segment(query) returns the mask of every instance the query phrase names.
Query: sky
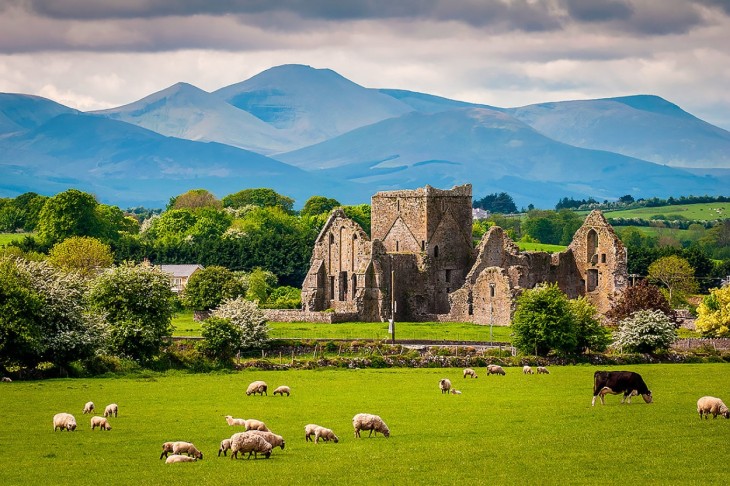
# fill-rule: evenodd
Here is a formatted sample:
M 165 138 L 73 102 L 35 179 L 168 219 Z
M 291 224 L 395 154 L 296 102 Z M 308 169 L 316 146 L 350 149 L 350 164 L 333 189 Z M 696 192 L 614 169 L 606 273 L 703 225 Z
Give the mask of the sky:
M 659 95 L 704 120 L 730 131 L 730 0 L 0 0 L 0 92 L 35 94 L 84 111 L 124 105 L 183 80 L 209 92 L 246 79 L 266 69 L 283 64 L 301 64 L 330 69 L 365 87 L 408 89 L 465 101 L 512 108 L 542 102 L 647 94 Z

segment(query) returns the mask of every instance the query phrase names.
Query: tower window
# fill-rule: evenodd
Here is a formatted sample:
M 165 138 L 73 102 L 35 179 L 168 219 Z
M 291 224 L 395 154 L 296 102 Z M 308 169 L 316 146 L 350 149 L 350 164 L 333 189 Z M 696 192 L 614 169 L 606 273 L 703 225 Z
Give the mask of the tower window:
M 439 249 L 438 245 L 435 245 L 434 248 L 434 258 L 438 258 L 439 254 Z

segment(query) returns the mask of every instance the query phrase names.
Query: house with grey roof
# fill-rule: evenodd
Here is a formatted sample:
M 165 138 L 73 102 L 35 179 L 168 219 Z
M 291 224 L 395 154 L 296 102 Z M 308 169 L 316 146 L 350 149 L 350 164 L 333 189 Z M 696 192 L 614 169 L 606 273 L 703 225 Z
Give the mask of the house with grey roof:
M 186 286 L 190 278 L 195 272 L 204 268 L 201 264 L 164 264 L 158 266 L 162 271 L 170 276 L 171 290 L 176 293 L 181 292 Z

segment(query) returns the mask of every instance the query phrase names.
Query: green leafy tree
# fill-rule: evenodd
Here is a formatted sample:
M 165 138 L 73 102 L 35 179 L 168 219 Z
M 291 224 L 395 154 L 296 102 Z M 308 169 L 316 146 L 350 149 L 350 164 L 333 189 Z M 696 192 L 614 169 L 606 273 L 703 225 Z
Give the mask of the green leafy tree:
M 172 333 L 171 321 L 174 311 L 174 295 L 170 289 L 169 276 L 157 268 L 144 265 L 135 265 L 131 263 L 125 263 L 98 276 L 93 282 L 89 296 L 90 306 L 99 312 L 105 313 L 108 324 L 108 346 L 114 354 L 144 362 L 159 354 L 161 346 L 167 343 Z
M 218 209 L 222 209 L 222 203 L 210 192 L 204 189 L 193 189 L 176 197 L 174 201 L 171 209 L 188 209 L 193 211 L 204 208 Z
M 648 269 L 648 276 L 650 280 L 659 283 L 663 285 L 666 292 L 666 296 L 668 301 L 672 307 L 677 307 L 686 302 L 686 298 L 691 294 L 697 292 L 698 286 L 695 277 L 695 270 L 686 259 L 675 255 L 665 257 L 661 258 L 650 265 Z
M 481 199 L 474 201 L 473 206 L 475 208 L 480 208 L 494 213 L 509 214 L 517 213 L 517 208 L 512 197 L 504 191 L 500 193 L 489 194 Z
M 248 205 L 256 206 L 265 208 L 268 207 L 278 207 L 288 213 L 292 212 L 294 201 L 293 199 L 279 194 L 272 189 L 268 188 L 254 188 L 252 189 L 246 189 L 224 197 L 222 201 L 224 207 L 229 208 L 241 208 Z
M 242 328 L 227 319 L 216 317 L 211 317 L 203 321 L 201 335 L 203 340 L 198 349 L 204 354 L 209 357 L 223 361 L 227 361 L 233 358 L 238 351 L 244 337 Z
M 713 337 L 726 337 L 730 336 L 730 285 L 722 288 L 712 289 L 709 295 L 705 296 L 697 309 L 698 317 L 695 324 L 697 330 L 701 332 L 704 336 Z
M 546 355 L 551 351 L 566 353 L 575 351 L 577 344 L 577 338 L 575 317 L 571 311 L 569 300 L 555 283 L 526 290 L 518 297 L 512 324 L 514 336 L 513 345 L 525 353 L 534 353 L 538 355 Z
M 190 210 L 184 209 L 171 209 L 166 211 L 159 216 L 152 219 L 148 229 L 145 232 L 145 237 L 150 240 L 158 240 L 164 242 L 179 241 L 183 239 L 187 233 L 195 224 L 197 220 L 195 216 Z
M 620 322 L 618 330 L 615 336 L 615 344 L 628 352 L 650 353 L 668 349 L 677 338 L 676 328 L 673 321 L 665 314 L 658 310 L 641 310 Z
M 610 321 L 616 325 L 621 321 L 629 317 L 636 312 L 642 310 L 658 310 L 662 312 L 673 320 L 675 319 L 675 314 L 666 298 L 657 286 L 651 284 L 646 280 L 642 280 L 633 285 L 624 289 L 615 303 L 607 313 L 606 316 Z
M 300 212 L 300 216 L 316 216 L 322 214 L 328 214 L 335 208 L 342 205 L 335 199 L 322 196 L 312 196 L 305 202 L 304 206 Z
M 47 196 L 42 196 L 32 192 L 27 192 L 17 197 L 13 200 L 12 205 L 21 211 L 23 215 L 23 230 L 29 232 L 35 231 L 39 220 L 39 214 L 48 198 Z
M 248 277 L 248 288 L 246 292 L 246 299 L 263 304 L 267 302 L 270 294 L 277 282 L 277 277 L 272 273 L 259 268 L 256 268 L 251 271 Z
M 47 244 L 53 244 L 71 236 L 98 236 L 101 231 L 101 226 L 96 209 L 98 204 L 92 195 L 74 189 L 70 189 L 48 199 L 45 203 L 39 215 L 39 220 L 37 228 L 38 237 Z
M 49 254 L 49 262 L 56 267 L 68 272 L 76 272 L 85 277 L 93 276 L 103 269 L 111 267 L 113 263 L 113 256 L 110 247 L 99 240 L 95 238 L 87 237 L 70 237 L 54 245 Z
M 5 233 L 13 232 L 23 227 L 24 216 L 24 212 L 11 204 L 5 204 L 0 210 L 0 232 L 7 232 Z
M 578 350 L 589 350 L 601 352 L 605 350 L 611 342 L 612 339 L 610 331 L 601 324 L 601 320 L 596 307 L 583 297 L 579 297 L 578 299 L 570 300 L 569 305 L 570 310 L 575 319 L 574 323 L 576 332 L 576 345 Z
M 288 286 L 281 286 L 276 288 L 270 293 L 265 308 L 280 309 L 297 309 L 301 307 L 301 290 L 302 289 Z
M 371 206 L 368 204 L 359 204 L 361 205 L 348 206 L 344 206 L 343 210 L 348 217 L 360 225 L 363 230 L 369 235 L 371 231 Z
M 224 300 L 236 298 L 246 293 L 246 285 L 238 275 L 224 267 L 218 266 L 210 266 L 196 272 L 191 276 L 182 295 L 182 303 L 187 308 L 200 311 L 212 309 L 220 305 Z
M 242 337 L 239 345 L 240 349 L 262 348 L 268 341 L 268 334 L 269 330 L 265 316 L 262 310 L 258 309 L 257 305 L 253 302 L 240 298 L 230 300 L 226 300 L 217 308 L 212 312 L 212 317 L 215 317 L 228 320 L 242 331 Z

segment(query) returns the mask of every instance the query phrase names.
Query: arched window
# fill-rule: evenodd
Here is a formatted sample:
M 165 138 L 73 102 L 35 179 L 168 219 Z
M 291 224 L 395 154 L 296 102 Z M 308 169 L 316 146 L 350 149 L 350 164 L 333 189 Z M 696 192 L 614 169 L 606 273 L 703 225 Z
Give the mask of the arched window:
M 434 258 L 438 258 L 439 254 L 439 249 L 438 245 L 435 245 L 434 248 Z
M 595 263 L 597 262 L 597 255 L 596 257 L 598 246 L 598 236 L 597 232 L 592 228 L 587 235 L 586 250 L 587 248 L 587 261 Z M 592 261 L 595 259 L 596 261 Z

